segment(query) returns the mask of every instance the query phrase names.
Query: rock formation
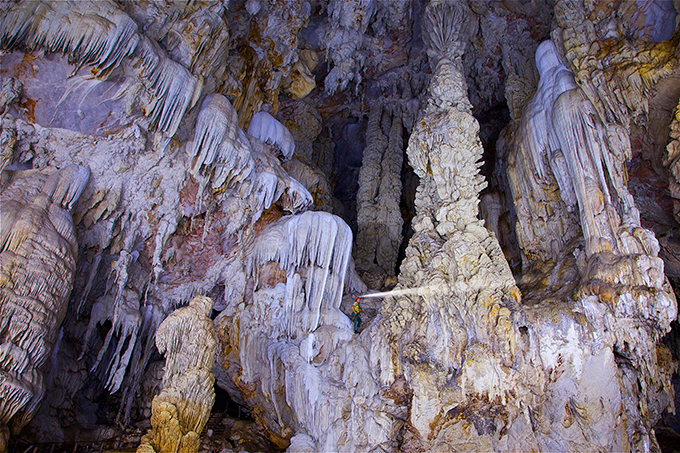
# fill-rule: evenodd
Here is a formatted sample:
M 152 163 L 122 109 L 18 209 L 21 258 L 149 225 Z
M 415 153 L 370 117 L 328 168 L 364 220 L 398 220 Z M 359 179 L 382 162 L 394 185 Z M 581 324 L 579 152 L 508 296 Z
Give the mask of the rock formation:
M 78 445 L 144 451 L 534 451 L 657 451 L 675 431 L 673 378 L 678 361 L 676 285 L 680 285 L 679 45 L 677 1 L 493 0 L 252 0 L 167 2 L 158 0 L 16 1 L 0 6 L 0 452 L 22 443 L 56 442 L 69 451 Z M 357 296 L 363 322 L 355 334 L 349 316 Z
M 197 295 L 188 305 L 173 312 L 161 323 L 156 333 L 156 342 L 159 352 L 166 355 L 166 363 L 163 376 L 163 388 L 159 395 L 155 396 L 152 403 L 151 430 L 143 439 L 137 452 L 199 452 L 200 436 L 208 420 L 215 398 L 213 386 L 215 378 L 210 371 L 214 361 L 217 344 L 213 324 L 209 317 L 214 302 L 209 298 Z
M 680 117 L 679 119 L 680 109 L 676 108 L 673 113 L 673 118 L 671 124 L 670 139 L 667 148 L 667 154 L 665 162 L 673 176 L 669 180 L 669 187 L 673 201 L 674 214 L 676 219 L 680 219 L 680 165 L 679 161 L 680 153 Z
M 413 394 L 410 422 L 415 436 L 423 445 L 416 447 L 406 442 L 412 448 L 441 449 L 440 437 L 451 443 L 464 427 L 454 425 L 458 412 L 471 411 L 466 406 L 476 400 L 490 404 L 507 401 L 508 385 L 514 380 L 518 335 L 511 316 L 519 301 L 520 294 L 497 241 L 477 218 L 477 207 L 484 182 L 478 171 L 482 150 L 478 135 L 478 124 L 472 115 L 463 73 L 462 56 L 473 24 L 471 14 L 466 8 L 454 3 L 431 2 L 426 9 L 423 23 L 428 54 L 435 68 L 430 84 L 427 105 L 411 136 L 407 151 L 410 162 L 420 179 L 413 225 L 415 232 L 401 267 L 400 287 L 417 289 L 417 295 L 388 302 L 383 309 L 393 337 L 397 342 L 404 374 Z
M 394 276 L 399 247 L 402 241 L 403 220 L 399 207 L 401 192 L 401 173 L 403 157 L 402 125 L 401 114 L 396 114 L 390 119 L 381 103 L 374 103 L 369 114 L 367 137 L 367 145 L 365 149 L 359 179 L 359 188 L 357 194 L 357 220 L 358 226 L 356 260 L 357 269 L 390 276 Z M 390 123 L 387 136 L 382 132 L 383 114 L 387 115 L 385 123 Z
M 88 168 L 72 165 L 48 175 L 45 171 L 20 171 L 4 175 L 0 203 L 2 207 L 0 241 L 0 268 L 1 276 L 0 311 L 2 315 L 0 325 L 0 451 L 6 451 L 9 432 L 16 435 L 34 416 L 45 393 L 44 369 L 58 341 L 60 327 L 66 313 L 75 274 L 78 246 L 70 212 L 88 182 L 89 173 Z

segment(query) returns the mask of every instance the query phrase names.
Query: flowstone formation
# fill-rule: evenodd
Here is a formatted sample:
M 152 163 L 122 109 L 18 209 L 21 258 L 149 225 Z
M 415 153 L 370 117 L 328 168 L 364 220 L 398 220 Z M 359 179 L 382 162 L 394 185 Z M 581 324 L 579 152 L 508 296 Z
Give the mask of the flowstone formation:
M 357 198 L 358 207 L 357 217 L 358 229 L 356 258 L 358 270 L 391 276 L 395 275 L 398 250 L 402 241 L 403 220 L 399 206 L 402 184 L 400 179 L 403 159 L 402 120 L 398 111 L 394 116 L 388 114 L 381 103 L 377 102 L 371 106 L 369 115 L 366 147 L 359 176 Z M 389 124 L 387 137 L 383 132 L 383 124 Z
M 90 443 L 94 450 L 354 452 L 531 451 L 656 451 L 674 423 L 672 382 L 679 354 L 671 324 L 678 316 L 672 284 L 680 284 L 679 156 L 680 40 L 676 25 L 680 4 L 662 0 L 594 2 L 583 0 L 302 0 L 162 1 L 4 1 L 0 12 L 0 451 L 49 442 L 68 452 Z M 356 297 L 362 321 L 355 333 L 350 317 Z
M 156 333 L 156 345 L 160 353 L 167 355 L 163 377 L 163 388 L 159 395 L 155 396 L 152 403 L 151 430 L 142 440 L 137 452 L 171 452 L 194 453 L 199 451 L 201 434 L 208 420 L 215 397 L 213 386 L 215 378 L 210 371 L 214 361 L 217 343 L 213 324 L 209 317 L 214 302 L 209 297 L 197 296 L 188 305 L 173 312 L 161 323 Z
M 16 436 L 34 416 L 45 393 L 44 368 L 60 338 L 60 327 L 66 313 L 75 274 L 78 246 L 70 212 L 88 182 L 89 172 L 86 167 L 73 165 L 57 171 L 19 171 L 3 174 L 0 196 L 0 277 L 0 389 L 0 451 L 7 451 L 7 443 L 10 431 Z
M 344 287 L 354 291 L 366 291 L 364 286 L 350 267 L 352 235 L 350 229 L 341 219 L 324 212 L 307 212 L 293 216 L 284 217 L 266 227 L 256 239 L 249 267 L 254 279 L 240 306 L 230 303 L 215 321 L 220 341 L 215 372 L 219 386 L 236 390 L 246 405 L 253 408 L 253 416 L 264 425 L 276 443 L 293 451 L 366 451 L 376 448 L 392 449 L 400 424 L 395 416 L 403 411 L 400 405 L 383 398 L 378 378 L 390 370 L 388 348 L 377 324 L 359 336 L 354 335 L 349 318 L 340 309 Z

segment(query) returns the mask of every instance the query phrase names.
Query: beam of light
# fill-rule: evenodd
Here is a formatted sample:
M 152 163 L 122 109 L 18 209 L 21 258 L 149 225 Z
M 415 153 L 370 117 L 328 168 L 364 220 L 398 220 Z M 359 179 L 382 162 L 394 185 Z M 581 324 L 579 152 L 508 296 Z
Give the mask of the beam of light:
M 361 299 L 366 298 L 375 298 L 393 296 L 416 295 L 422 295 L 430 288 L 426 287 L 418 287 L 416 288 L 411 288 L 397 289 L 389 291 L 373 293 L 357 296 Z

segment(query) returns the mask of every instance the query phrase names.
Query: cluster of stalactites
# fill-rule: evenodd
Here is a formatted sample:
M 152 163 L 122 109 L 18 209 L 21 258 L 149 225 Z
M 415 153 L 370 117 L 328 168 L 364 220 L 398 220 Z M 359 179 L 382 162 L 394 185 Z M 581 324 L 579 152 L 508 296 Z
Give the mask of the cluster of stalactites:
M 625 162 L 630 156 L 630 146 L 623 128 L 603 123 L 593 105 L 586 97 L 574 79 L 573 73 L 562 62 L 553 41 L 546 41 L 539 46 L 536 53 L 536 64 L 541 78 L 536 93 L 528 104 L 521 122 L 517 141 L 521 154 L 532 161 L 523 163 L 534 171 L 542 183 L 556 182 L 560 195 L 568 210 L 578 210 L 583 234 L 586 240 L 586 252 L 590 254 L 606 251 L 629 253 L 632 245 L 621 241 L 619 230 L 622 225 L 632 230 L 640 226 L 639 215 L 631 195 L 627 192 Z
M 428 3 L 423 19 L 423 39 L 426 46 L 429 59 L 436 65 L 443 59 L 453 61 L 460 60 L 463 56 L 468 38 L 476 33 L 477 23 L 463 2 L 443 0 L 435 0 Z
M 472 14 L 464 3 L 455 1 L 437 0 L 429 3 L 425 11 L 423 21 L 423 37 L 431 64 L 435 68 L 434 75 L 428 88 L 427 112 L 445 112 L 452 108 L 469 114 L 473 109 L 467 95 L 467 84 L 462 59 L 469 37 L 476 32 L 476 22 Z
M 5 5 L 4 17 L 0 22 L 0 41 L 3 47 L 10 48 L 22 44 L 32 49 L 43 49 L 66 54 L 72 63 L 80 65 L 93 65 L 103 74 L 119 66 L 124 58 L 131 56 L 139 41 L 136 23 L 112 2 L 69 1 L 57 2 L 38 1 Z
M 97 1 L 90 0 L 74 1 L 70 0 L 57 2 L 42 1 L 17 3 L 7 3 L 2 7 L 4 16 L 0 21 L 0 45 L 4 48 L 15 48 L 22 45 L 32 50 L 43 50 L 66 54 L 71 62 L 79 66 L 92 65 L 94 75 L 105 77 L 128 59 L 132 59 L 134 71 L 151 96 L 151 101 L 142 108 L 150 116 L 152 124 L 169 136 L 174 135 L 185 112 L 196 101 L 201 90 L 201 82 L 182 65 L 170 59 L 158 45 L 139 33 L 137 24 L 112 1 L 105 0 Z
M 680 35 L 672 32 L 675 28 L 675 12 L 671 2 L 664 0 L 651 0 L 636 2 L 622 2 L 617 12 L 613 3 L 602 4 L 561 0 L 555 4 L 555 19 L 564 45 L 565 55 L 585 96 L 591 102 L 601 121 L 619 124 L 627 128 L 631 121 L 643 125 L 646 121 L 648 110 L 648 100 L 657 81 L 670 74 L 677 59 L 676 50 Z M 594 20 L 594 8 L 600 9 L 598 19 Z
M 294 333 L 300 323 L 304 332 L 312 332 L 319 326 L 321 315 L 326 311 L 339 309 L 351 256 L 352 233 L 348 225 L 338 217 L 324 212 L 309 211 L 297 215 L 285 217 L 267 227 L 260 235 L 254 245 L 249 273 L 257 278 L 259 267 L 269 262 L 276 262 L 286 275 L 286 298 L 284 302 L 287 314 L 286 318 L 290 324 L 289 335 Z M 298 322 L 294 319 L 298 311 L 301 318 Z
M 192 162 L 190 173 L 199 180 L 201 185 L 197 201 L 200 201 L 205 186 L 210 182 L 213 189 L 241 186 L 240 197 L 251 196 L 254 214 L 253 223 L 263 211 L 278 201 L 285 210 L 295 213 L 305 209 L 313 203 L 312 195 L 297 181 L 286 173 L 265 142 L 278 150 L 280 155 L 290 159 L 294 150 L 294 144 L 290 132 L 280 123 L 268 114 L 261 112 L 254 116 L 255 124 L 248 129 L 250 136 L 239 128 L 237 115 L 235 110 L 224 96 L 217 94 L 212 94 L 203 101 L 196 125 L 193 143 L 191 147 Z
M 372 0 L 331 0 L 328 6 L 330 27 L 326 32 L 325 39 L 329 62 L 334 64 L 323 82 L 326 92 L 332 94 L 338 90 L 342 91 L 346 89 L 350 82 L 355 82 L 358 86 L 362 79 L 362 68 L 365 62 L 365 57 L 362 52 L 358 52 L 365 38 L 365 33 L 372 17 L 376 10 L 376 2 Z
M 232 181 L 240 182 L 249 176 L 253 168 L 253 164 L 242 134 L 238 126 L 238 118 L 235 110 L 224 96 L 217 94 L 211 94 L 204 99 L 196 124 L 191 153 L 194 156 L 190 172 L 194 177 L 200 172 L 203 177 L 211 179 L 213 188 L 218 188 Z
M 71 165 L 47 177 L 41 172 L 18 173 L 9 176 L 10 180 L 0 193 L 0 303 L 0 448 L 6 441 L 8 424 L 15 435 L 34 415 L 45 391 L 42 370 L 56 343 L 60 326 L 65 314 L 74 278 L 77 255 L 77 243 L 72 219 L 69 210 L 78 199 L 89 179 L 89 170 L 85 167 Z
M 146 36 L 162 45 L 172 59 L 190 70 L 193 74 L 208 77 L 220 72 L 228 50 L 229 35 L 225 17 L 225 13 L 228 7 L 228 1 L 168 2 L 140 2 L 127 1 L 119 3 L 126 13 L 135 20 Z

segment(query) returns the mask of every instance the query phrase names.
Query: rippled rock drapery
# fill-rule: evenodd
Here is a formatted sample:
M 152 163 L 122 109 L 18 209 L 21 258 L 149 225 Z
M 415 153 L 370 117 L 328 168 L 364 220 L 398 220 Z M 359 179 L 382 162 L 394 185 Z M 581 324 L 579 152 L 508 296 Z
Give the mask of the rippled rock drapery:
M 614 64 L 602 70 L 583 54 L 587 48 L 599 49 L 598 33 L 607 32 L 594 29 L 583 8 L 576 3 L 561 2 L 556 7 L 557 21 L 565 28 L 552 35 L 565 40 L 546 41 L 537 48 L 536 63 L 540 76 L 537 92 L 527 104 L 522 119 L 514 126 L 516 134 L 509 151 L 508 170 L 510 183 L 517 209 L 519 241 L 527 274 L 523 280 L 529 291 L 532 307 L 526 311 L 535 321 L 542 308 L 534 303 L 546 298 L 558 300 L 570 293 L 585 317 L 586 327 L 595 331 L 605 344 L 597 348 L 607 365 L 600 373 L 601 391 L 608 393 L 609 411 L 626 416 L 626 432 L 611 430 L 600 444 L 625 449 L 648 449 L 655 443 L 652 428 L 671 399 L 671 389 L 665 381 L 673 369 L 664 346 L 656 344 L 677 316 L 675 296 L 664 276 L 664 263 L 659 257 L 659 244 L 652 232 L 641 227 L 640 214 L 627 187 L 626 161 L 631 157 L 630 118 L 640 121 L 646 110 L 646 87 L 668 70 L 669 48 L 638 41 L 639 46 L 649 50 L 634 55 L 618 53 L 617 58 L 629 60 L 619 71 Z M 567 54 L 558 49 L 563 41 Z M 579 70 L 576 83 L 572 68 Z M 551 277 L 540 282 L 546 273 Z M 565 424 L 569 417 L 565 408 Z
M 70 212 L 88 182 L 89 170 L 85 167 L 72 165 L 52 173 L 31 171 L 3 174 L 0 202 L 2 209 L 0 216 L 0 312 L 2 316 L 0 324 L 0 451 L 6 451 L 9 429 L 15 436 L 33 418 L 45 393 L 44 369 L 59 339 L 60 327 L 66 313 L 76 267 L 78 245 Z

